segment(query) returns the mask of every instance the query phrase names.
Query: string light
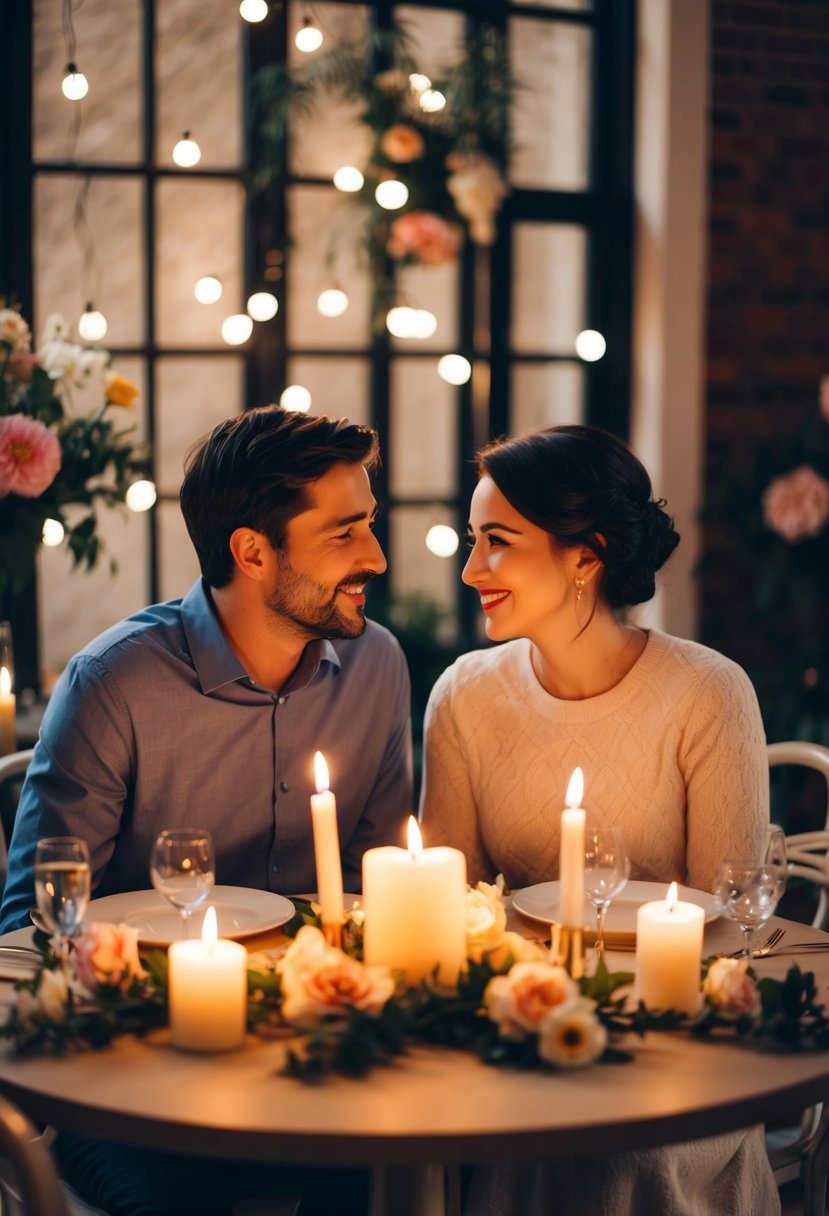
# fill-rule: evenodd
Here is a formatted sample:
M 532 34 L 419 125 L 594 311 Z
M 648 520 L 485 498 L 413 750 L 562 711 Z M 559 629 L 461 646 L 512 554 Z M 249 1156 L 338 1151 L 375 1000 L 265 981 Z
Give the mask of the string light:
M 317 308 L 320 314 L 327 317 L 338 317 L 346 311 L 349 301 L 345 292 L 337 287 L 330 287 L 321 292 L 317 301 Z
M 396 210 L 405 205 L 409 196 L 408 187 L 402 182 L 396 179 L 379 182 L 375 190 L 375 199 L 380 206 L 387 210 Z
M 141 513 L 150 509 L 157 500 L 157 490 L 155 485 L 151 480 L 141 479 L 131 484 L 127 490 L 125 498 L 127 507 L 135 513 Z
M 472 369 L 470 361 L 463 356 L 456 354 L 448 354 L 441 357 L 437 366 L 438 375 L 447 383 L 457 386 L 467 383 L 471 376 Z
M 606 351 L 606 341 L 603 335 L 598 331 L 588 329 L 580 332 L 575 339 L 575 349 L 580 358 L 587 362 L 593 362 L 602 358 Z
M 249 315 L 244 313 L 230 315 L 223 320 L 221 326 L 221 337 L 229 345 L 237 346 L 245 343 L 251 336 L 253 329 L 253 321 Z
M 247 312 L 254 321 L 263 322 L 269 320 L 275 316 L 278 310 L 278 302 L 275 296 L 269 292 L 260 291 L 250 295 L 247 301 Z
M 268 5 L 266 0 L 242 0 L 238 10 L 243 19 L 251 23 L 258 23 L 264 20 L 268 14 Z
M 387 313 L 386 324 L 389 332 L 396 337 L 422 340 L 431 336 L 437 330 L 437 319 L 430 311 L 422 309 L 415 309 L 408 306 L 395 306 Z
M 306 16 L 303 20 L 302 28 L 298 31 L 295 37 L 295 44 L 298 50 L 304 53 L 310 53 L 318 49 L 323 44 L 323 34 L 310 17 Z
M 78 322 L 78 331 L 81 338 L 88 342 L 100 342 L 106 334 L 108 327 L 107 320 L 103 313 L 93 308 L 93 303 L 89 302 L 86 307 Z
M 192 139 L 190 131 L 184 131 L 180 140 L 175 145 L 172 151 L 172 157 L 175 163 L 181 167 L 186 168 L 193 167 L 201 160 L 201 150 L 197 142 Z
M 437 557 L 452 557 L 457 551 L 459 544 L 459 537 L 455 529 L 447 525 L 435 525 L 429 528 L 425 538 L 425 543 L 428 550 Z
M 217 302 L 221 297 L 223 293 L 223 286 L 221 282 L 217 277 L 208 275 L 200 278 L 196 283 L 194 289 L 194 296 L 199 303 L 207 305 Z
M 443 93 L 437 90 L 427 88 L 418 95 L 418 106 L 426 113 L 435 113 L 441 111 L 446 105 L 446 99 Z
M 64 539 L 65 531 L 63 524 L 59 521 L 48 517 L 44 522 L 41 536 L 42 544 L 47 547 L 55 547 L 60 545 Z
M 408 78 L 409 84 L 413 91 L 419 94 L 431 88 L 431 81 L 429 77 L 421 73 L 411 73 Z
M 312 396 L 308 389 L 301 385 L 294 384 L 286 387 L 280 397 L 280 405 L 285 409 L 290 411 L 304 413 L 308 411 L 312 403 Z
M 337 169 L 333 177 L 333 184 L 338 190 L 348 193 L 355 193 L 362 189 L 364 182 L 364 176 L 358 168 L 351 166 L 344 166 Z
M 68 100 L 77 101 L 82 99 L 88 94 L 89 88 L 87 77 L 83 73 L 78 71 L 77 65 L 71 61 L 66 68 L 66 74 L 63 79 L 61 87 L 64 95 Z

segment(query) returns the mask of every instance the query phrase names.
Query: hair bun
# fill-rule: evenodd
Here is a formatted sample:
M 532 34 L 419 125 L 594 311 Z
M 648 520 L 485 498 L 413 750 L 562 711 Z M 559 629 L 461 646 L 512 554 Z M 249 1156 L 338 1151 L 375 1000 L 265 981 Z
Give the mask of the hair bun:
M 614 608 L 634 605 L 651 599 L 655 592 L 655 574 L 664 565 L 681 540 L 672 520 L 665 510 L 665 499 L 653 500 L 638 505 L 638 510 L 629 509 L 630 535 L 637 542 L 626 549 L 620 545 L 608 551 L 603 588 L 608 604 Z

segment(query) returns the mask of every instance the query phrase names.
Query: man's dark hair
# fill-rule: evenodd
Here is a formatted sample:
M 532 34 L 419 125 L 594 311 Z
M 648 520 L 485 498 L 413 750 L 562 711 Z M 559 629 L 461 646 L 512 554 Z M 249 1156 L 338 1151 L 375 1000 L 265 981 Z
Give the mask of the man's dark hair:
M 188 451 L 180 497 L 181 509 L 206 582 L 217 589 L 230 583 L 235 567 L 229 544 L 232 533 L 242 526 L 262 532 L 276 549 L 285 544 L 287 523 L 307 506 L 306 486 L 324 476 L 334 465 L 361 463 L 371 470 L 379 461 L 378 435 L 368 427 L 322 416 L 309 416 L 273 405 L 252 409 L 219 424 Z

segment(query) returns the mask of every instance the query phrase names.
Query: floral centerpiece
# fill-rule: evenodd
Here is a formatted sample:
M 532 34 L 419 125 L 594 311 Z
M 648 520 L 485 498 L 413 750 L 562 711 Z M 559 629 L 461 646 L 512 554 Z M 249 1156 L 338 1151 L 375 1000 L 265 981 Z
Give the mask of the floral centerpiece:
M 18 310 L 0 305 L 0 594 L 21 592 L 31 578 L 46 519 L 56 520 L 65 530 L 65 542 L 76 564 L 92 569 L 101 554 L 101 541 L 98 532 L 97 506 L 124 503 L 129 484 L 149 470 L 147 447 L 134 445 L 128 438 L 133 428 L 121 429 L 109 409 L 129 410 L 138 396 L 137 388 L 112 368 L 107 350 L 86 348 L 71 342 L 68 323 L 56 313 L 47 320 L 38 351 L 32 353 L 30 328 Z

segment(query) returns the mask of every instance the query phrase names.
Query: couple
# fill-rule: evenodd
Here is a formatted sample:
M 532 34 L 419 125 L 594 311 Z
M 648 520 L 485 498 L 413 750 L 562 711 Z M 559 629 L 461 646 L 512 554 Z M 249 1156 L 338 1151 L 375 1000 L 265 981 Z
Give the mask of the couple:
M 359 890 L 362 853 L 374 845 L 400 841 L 412 798 L 408 675 L 401 651 L 389 633 L 364 619 L 365 584 L 387 564 L 371 529 L 376 506 L 367 476 L 377 458 L 377 437 L 366 427 L 264 407 L 222 423 L 190 453 L 180 503 L 204 576 L 182 600 L 148 608 L 106 632 L 72 660 L 52 697 L 21 799 L 12 845 L 0 929 L 27 923 L 35 842 L 41 836 L 70 833 L 88 840 L 96 895 L 146 887 L 150 846 L 160 828 L 196 821 L 214 834 L 218 882 L 293 893 L 316 889 L 309 806 L 313 751 L 324 751 L 337 795 L 345 889 Z M 769 818 L 764 734 L 752 688 L 736 666 L 700 646 L 624 624 L 617 610 L 651 598 L 656 572 L 679 541 L 643 467 L 622 441 L 587 427 L 561 427 L 484 449 L 470 512 L 470 555 L 463 579 L 480 593 L 489 638 L 509 644 L 464 656 L 440 678 L 427 709 L 423 809 L 429 843 L 451 842 L 466 853 L 471 881 L 503 871 L 512 886 L 548 879 L 557 869 L 559 814 L 567 778 L 577 763 L 588 773 L 587 806 L 601 809 L 605 823 L 621 825 L 637 877 L 679 878 L 709 890 L 721 856 L 754 849 Z M 775 1211 L 776 1193 L 757 1130 L 670 1150 L 610 1155 L 590 1165 L 597 1212 Z M 471 1181 L 470 1213 L 583 1212 L 583 1162 L 478 1170 Z M 63 1169 L 111 1212 L 167 1212 L 165 1195 L 120 1196 L 88 1185 L 108 1173 L 114 1148 L 63 1135 L 57 1145 Z M 311 1212 L 346 1212 L 349 1181 L 316 1174 L 299 1181 Z M 166 1161 L 151 1186 L 169 1192 L 175 1171 Z

